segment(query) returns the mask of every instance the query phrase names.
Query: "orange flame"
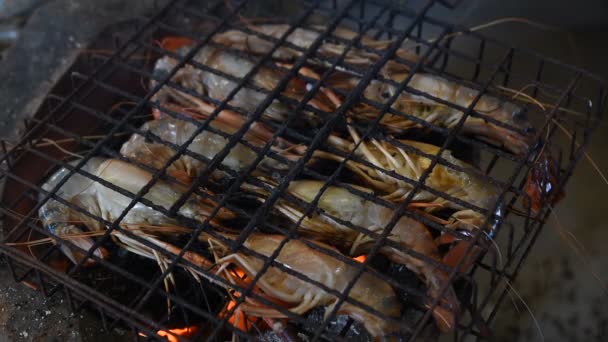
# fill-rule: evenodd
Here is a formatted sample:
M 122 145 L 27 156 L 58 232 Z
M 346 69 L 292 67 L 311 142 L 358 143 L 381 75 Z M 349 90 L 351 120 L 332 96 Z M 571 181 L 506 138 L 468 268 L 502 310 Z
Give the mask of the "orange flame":
M 174 52 L 178 49 L 184 46 L 193 44 L 195 42 L 191 39 L 186 37 L 172 36 L 168 36 L 170 37 L 164 37 L 161 41 L 156 43 L 160 46 L 160 47 L 168 51 L 173 52 Z
M 157 335 L 166 338 L 170 342 L 178 342 L 179 340 L 177 336 L 180 336 L 186 338 L 192 337 L 197 330 L 197 326 L 188 327 L 165 330 L 161 330 L 157 331 Z M 139 331 L 138 335 L 144 337 L 148 337 L 143 333 Z
M 365 255 L 361 255 L 352 259 L 360 263 L 364 263 L 366 259 L 366 256 Z
M 257 317 L 249 315 L 245 315 L 238 307 L 231 315 L 228 319 L 229 324 L 233 326 L 242 331 L 247 332 L 252 329 L 253 325 L 257 321 Z M 222 311 L 219 315 L 220 318 L 224 317 L 228 312 L 234 308 L 236 304 L 234 300 L 230 300 Z M 235 276 L 244 281 L 247 275 L 240 269 L 236 268 L 232 268 L 231 272 L 233 276 Z M 240 294 L 236 291 L 231 294 L 235 298 L 239 298 Z
M 245 273 L 239 269 L 235 269 L 234 271 L 239 278 L 243 279 L 245 277 Z
M 256 317 L 251 316 L 247 314 L 247 321 L 245 318 L 245 314 L 237 308 L 228 319 L 228 322 L 233 326 L 240 330 L 245 332 L 249 331 L 252 327 L 252 323 L 255 323 Z M 222 316 L 234 308 L 236 304 L 232 299 L 226 306 L 226 307 L 219 316 Z

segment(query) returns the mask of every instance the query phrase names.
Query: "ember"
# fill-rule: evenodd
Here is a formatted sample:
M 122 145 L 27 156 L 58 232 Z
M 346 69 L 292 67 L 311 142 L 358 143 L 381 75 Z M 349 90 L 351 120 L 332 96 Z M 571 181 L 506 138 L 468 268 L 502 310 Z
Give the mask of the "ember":
M 360 263 L 364 263 L 366 259 L 366 256 L 364 255 L 362 255 L 360 256 L 354 258 L 352 258 L 356 261 Z
M 252 328 L 252 324 L 256 322 L 257 318 L 253 316 L 245 315 L 238 307 L 232 314 L 229 318 L 228 321 L 231 325 L 239 329 L 239 330 L 247 332 Z M 220 314 L 220 318 L 226 313 L 233 309 L 236 304 L 234 300 L 229 301 L 224 310 Z
M 198 329 L 196 326 L 191 326 L 189 327 L 170 329 L 166 331 L 164 330 L 158 330 L 157 333 L 158 336 L 164 337 L 170 342 L 178 342 L 180 337 L 187 339 L 191 338 L 195 334 Z M 139 331 L 138 335 L 143 337 L 147 337 L 147 335 Z

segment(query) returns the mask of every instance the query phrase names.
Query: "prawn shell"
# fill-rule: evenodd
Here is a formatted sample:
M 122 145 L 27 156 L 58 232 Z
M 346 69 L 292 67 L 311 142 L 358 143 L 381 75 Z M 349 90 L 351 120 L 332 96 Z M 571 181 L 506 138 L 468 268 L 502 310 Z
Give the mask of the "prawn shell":
M 357 268 L 340 261 L 319 251 L 312 249 L 299 240 L 290 240 L 282 248 L 275 260 L 288 268 L 293 270 L 338 292 L 342 292 L 354 278 L 358 272 Z M 337 303 L 337 298 L 313 284 L 281 271 L 274 267 L 270 267 L 261 277 L 257 284 L 265 294 L 291 304 L 290 311 L 302 314 L 319 305 L 331 305 L 327 310 L 331 310 L 333 304 Z M 365 271 L 356 282 L 348 296 L 378 311 L 385 315 L 396 319 L 400 316 L 401 306 L 397 297 L 390 285 L 378 278 Z M 397 326 L 355 305 L 345 302 L 339 308 L 338 313 L 348 315 L 363 325 L 374 337 L 382 337 L 398 330 Z M 273 254 L 286 237 L 279 235 L 252 234 L 245 242 L 245 246 L 267 257 Z M 252 279 L 263 264 L 262 260 L 242 255 L 249 265 L 239 265 Z M 324 243 L 313 242 L 321 247 L 334 249 Z

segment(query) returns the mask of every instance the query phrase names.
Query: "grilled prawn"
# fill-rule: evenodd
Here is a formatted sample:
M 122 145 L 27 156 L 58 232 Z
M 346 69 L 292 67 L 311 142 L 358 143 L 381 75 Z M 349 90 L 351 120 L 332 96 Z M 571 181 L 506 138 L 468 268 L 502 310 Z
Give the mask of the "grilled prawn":
M 163 166 L 177 153 L 177 149 L 187 142 L 196 133 L 198 126 L 192 122 L 167 115 L 155 115 L 158 119 L 147 122 L 141 127 L 142 131 L 155 135 L 160 141 L 148 139 L 144 136 L 136 133 L 121 147 L 120 153 L 124 156 L 143 164 L 159 169 Z M 205 170 L 206 165 L 202 157 L 212 159 L 226 147 L 230 134 L 234 134 L 244 124 L 244 118 L 236 113 L 224 109 L 210 124 L 210 127 L 225 134 L 223 135 L 206 129 L 195 136 L 193 140 L 188 146 L 188 151 L 194 155 L 183 154 L 168 167 L 167 173 L 178 179 L 185 184 L 189 184 L 191 180 Z M 222 165 L 234 171 L 239 172 L 252 164 L 259 154 L 251 148 L 242 143 L 237 143 L 221 161 Z M 265 146 L 274 133 L 262 124 L 257 122 L 252 125 L 243 138 L 247 143 L 260 148 Z M 279 137 L 271 147 L 272 151 L 290 160 L 295 160 L 299 158 L 303 147 L 292 143 Z M 261 170 L 281 170 L 286 168 L 287 164 L 266 156 L 258 166 Z M 194 99 L 199 106 L 199 112 L 189 114 L 195 117 L 206 118 L 213 111 L 214 107 Z M 164 104 L 169 108 L 180 113 L 185 113 L 186 109 Z M 215 170 L 213 175 L 218 178 L 223 177 L 225 173 Z
M 298 228 L 300 232 L 312 238 L 329 242 L 352 256 L 368 253 L 376 239 L 366 234 L 352 229 L 338 222 L 335 218 L 368 230 L 372 233 L 381 234 L 391 219 L 393 214 L 391 209 L 366 200 L 343 188 L 330 186 L 323 193 L 317 205 L 324 213 L 305 217 L 301 206 L 293 202 L 282 199 L 273 208 L 295 223 L 302 219 Z M 403 250 L 411 250 L 439 263 L 441 262 L 437 248 L 433 238 L 425 226 L 416 221 L 404 216 L 398 222 L 392 229 L 388 239 L 400 245 L 403 249 L 385 245 L 380 248 L 380 253 L 396 263 L 403 264 L 421 277 L 427 285 L 430 298 L 438 298 L 442 286 L 446 283 L 447 275 L 444 271 L 435 267 L 428 262 L 409 254 Z M 438 325 L 444 332 L 454 328 L 454 313 L 458 312 L 458 301 L 451 287 L 446 292 L 444 302 L 452 307 L 452 313 L 442 307 L 438 307 L 433 311 Z M 288 193 L 308 203 L 312 202 L 323 186 L 323 181 L 292 181 L 287 189 Z M 247 189 L 265 195 L 266 191 L 258 187 L 246 185 Z M 271 187 L 272 181 L 264 180 Z
M 424 92 L 432 97 L 426 97 L 414 92 L 402 91 L 391 106 L 396 111 L 413 116 L 440 127 L 451 128 L 463 117 L 463 112 L 436 101 L 433 97 L 466 108 L 470 105 L 479 92 L 471 88 L 428 73 L 415 73 L 407 85 L 417 92 Z M 491 120 L 476 116 L 468 116 L 464 123 L 463 133 L 477 136 L 519 155 L 525 154 L 530 147 L 531 137 L 528 133 L 531 127 L 528 121 L 524 119 L 522 109 L 514 104 L 488 95 L 482 95 L 473 109 Z M 268 53 L 275 44 L 272 40 L 242 31 L 232 30 L 216 36 L 215 40 L 231 47 L 258 54 Z M 272 57 L 282 60 L 288 60 L 301 55 L 301 50 L 309 47 L 320 34 L 319 28 L 298 28 L 288 36 L 287 41 L 301 49 L 285 46 L 278 48 Z M 364 91 L 364 95 L 367 99 L 383 104 L 396 93 L 396 87 L 392 83 L 380 80 L 373 80 Z M 351 47 L 345 57 L 345 63 L 355 67 L 365 67 L 379 59 L 380 53 Z M 353 71 L 334 72 L 327 82 L 329 86 L 349 93 L 359 82 L 359 78 Z M 400 133 L 419 124 L 400 115 L 386 113 L 380 122 L 383 127 L 393 133 Z M 402 82 L 410 73 L 408 65 L 391 59 L 380 70 L 384 78 L 394 82 Z M 316 53 L 325 59 L 340 56 L 347 46 L 338 42 L 325 41 Z M 289 29 L 289 25 L 262 25 L 248 27 L 257 32 L 275 39 L 279 38 Z M 374 120 L 378 115 L 378 109 L 361 103 L 352 110 L 353 117 L 359 120 Z M 362 45 L 380 50 L 389 46 L 391 41 L 380 41 L 364 36 L 361 41 Z M 344 28 L 337 28 L 333 35 L 349 40 L 354 38 L 356 33 Z M 395 54 L 400 58 L 413 61 L 417 60 L 417 56 L 400 47 Z M 313 58 L 310 62 L 323 67 L 323 63 Z
M 195 61 L 215 71 L 204 70 L 190 64 L 182 66 L 173 77 L 172 81 L 201 95 L 206 95 L 221 102 L 237 87 L 238 79 L 242 79 L 255 67 L 256 63 L 250 59 L 228 50 L 223 46 L 206 45 L 193 57 Z M 286 76 L 284 69 L 272 68 L 262 65 L 252 77 L 251 83 L 240 88 L 228 103 L 233 106 L 249 112 L 254 111 L 268 96 L 268 92 L 273 90 L 278 83 Z M 164 86 L 153 98 L 160 102 L 172 102 L 187 108 L 195 105 L 192 95 L 169 86 Z M 277 121 L 284 121 L 293 108 L 293 104 L 279 99 L 274 99 L 264 112 L 264 117 Z M 290 80 L 283 94 L 295 100 L 300 100 L 307 90 L 307 83 L 296 77 Z M 171 71 L 178 62 L 173 58 L 166 56 L 158 60 L 155 65 L 154 73 L 159 77 Z M 320 110 L 330 111 L 331 107 L 328 100 L 320 93 L 307 103 Z M 311 113 L 304 111 L 311 121 L 314 117 Z M 176 50 L 176 52 L 184 52 L 185 48 Z M 156 84 L 154 79 L 152 85 Z
M 221 44 L 237 49 L 251 53 L 262 55 L 269 53 L 275 45 L 275 40 L 280 38 L 290 29 L 290 25 L 278 24 L 270 24 L 266 25 L 248 25 L 248 28 L 260 34 L 249 34 L 240 30 L 230 30 L 214 36 L 213 40 Z M 347 50 L 344 60 L 346 64 L 365 67 L 382 57 L 380 53 L 354 47 L 347 49 L 345 44 L 339 41 L 350 41 L 356 38 L 357 33 L 345 27 L 338 27 L 330 33 L 338 39 L 334 39 L 330 36 L 324 40 L 315 54 L 322 59 L 311 59 L 312 64 L 323 64 L 323 60 L 336 58 L 341 55 Z M 290 61 L 302 55 L 302 51 L 308 49 L 326 28 L 319 26 L 315 26 L 308 28 L 297 28 L 287 37 L 287 41 L 295 47 L 285 45 L 278 48 L 273 54 L 273 58 L 284 61 Z M 394 42 L 390 40 L 377 40 L 363 34 L 360 39 L 361 45 L 381 51 L 389 47 Z M 396 53 L 399 57 L 410 60 L 417 59 L 416 55 L 404 49 L 398 49 Z M 389 61 L 388 66 L 391 70 L 408 70 L 406 65 Z
M 406 140 L 399 140 L 401 144 L 420 151 L 416 153 L 408 151 L 401 147 L 387 142 L 374 139 L 364 140 L 355 151 L 356 156 L 372 164 L 375 168 L 353 161 L 347 161 L 346 166 L 374 189 L 384 194 L 382 198 L 392 201 L 400 201 L 409 195 L 414 186 L 410 183 L 392 176 L 387 172 L 392 172 L 416 182 L 430 165 L 431 159 L 421 154 L 436 155 L 440 149 L 436 146 L 424 143 Z M 464 171 L 462 171 L 437 163 L 424 183 L 427 187 L 474 205 L 482 209 L 489 209 L 496 200 L 498 193 L 498 188 L 493 184 L 474 174 L 473 167 L 453 157 L 449 151 L 445 151 L 440 155 L 443 159 Z M 484 215 L 476 211 L 464 208 L 459 204 L 439 196 L 429 191 L 422 189 L 413 194 L 412 202 L 421 202 L 428 203 L 427 210 L 432 210 L 439 207 L 448 207 L 459 211 L 452 215 L 451 225 L 466 228 L 480 228 Z M 338 148 L 348 151 L 353 151 L 354 144 L 361 140 L 353 127 L 349 127 L 354 140 L 350 141 L 331 135 L 329 142 Z M 343 158 L 330 154 L 324 154 L 326 158 L 342 160 Z
M 259 276 L 254 288 L 256 294 L 295 314 L 304 314 L 317 307 L 328 306 L 325 312 L 330 312 L 338 299 L 309 281 L 301 279 L 274 266 L 263 270 L 263 260 L 246 252 L 229 253 L 230 247 L 225 243 L 237 237 L 224 233 L 214 233 L 215 237 L 207 233 L 201 233 L 198 238 L 202 242 L 207 243 L 217 259 L 212 262 L 201 255 L 191 251 L 184 252 L 182 258 L 197 268 L 181 263 L 179 264 L 199 281 L 202 277 L 231 291 L 233 284 L 244 288 L 250 285 L 250 280 Z M 347 315 L 363 325 L 373 337 L 379 338 L 398 331 L 398 326 L 386 318 L 399 319 L 401 312 L 401 305 L 390 284 L 365 271 L 348 294 L 350 298 L 369 307 L 385 317 L 380 317 L 366 309 L 347 301 L 342 303 L 337 313 Z M 290 239 L 281 249 L 275 261 L 287 268 L 338 292 L 342 292 L 353 279 L 358 269 L 333 257 L 311 248 L 302 241 Z M 243 243 L 243 247 L 269 258 L 279 247 L 285 236 L 253 233 Z M 250 296 L 235 309 L 246 314 L 263 318 L 286 318 L 285 314 L 280 311 L 262 304 Z M 140 237 L 171 254 L 179 255 L 183 251 L 176 246 L 163 241 L 149 226 L 134 226 L 133 230 Z M 122 236 L 121 242 L 138 254 L 153 259 L 160 258 L 153 249 L 130 237 Z M 190 230 L 174 225 L 172 234 L 188 234 Z M 213 272 L 223 278 L 223 282 L 218 281 L 207 272 Z M 329 249 L 334 248 L 318 242 L 310 242 Z M 162 262 L 168 261 L 164 256 L 160 256 Z M 241 278 L 238 273 L 245 274 L 247 278 Z
M 530 147 L 531 139 L 529 132 L 531 125 L 522 115 L 522 109 L 514 104 L 489 95 L 482 95 L 475 105 L 473 109 L 484 116 L 470 115 L 466 118 L 462 127 L 462 133 L 472 135 L 504 148 L 517 155 L 524 155 Z M 392 108 L 401 113 L 410 115 L 440 127 L 452 128 L 460 121 L 464 114 L 461 110 L 456 109 L 425 96 L 403 91 L 392 104 Z M 452 103 L 463 108 L 468 108 L 480 92 L 473 89 L 430 74 L 419 73 L 413 75 L 407 86 L 417 91 L 422 92 L 438 99 Z M 395 94 L 395 86 L 386 82 L 375 80 L 364 90 L 364 97 L 379 103 L 384 103 Z M 400 115 L 388 113 L 382 117 L 380 124 L 389 132 L 400 133 L 419 124 Z M 353 118 L 360 120 L 375 120 L 378 115 L 378 110 L 369 106 L 361 105 L 353 110 Z M 409 75 L 406 74 L 394 74 L 390 78 L 399 83 Z M 359 80 L 353 80 L 354 85 Z M 339 88 L 340 84 L 333 84 Z
M 338 299 L 332 294 L 326 292 L 314 284 L 287 273 L 277 267 L 271 266 L 260 276 L 264 262 L 259 258 L 241 252 L 226 254 L 229 248 L 224 242 L 216 239 L 208 239 L 214 251 L 224 256 L 215 262 L 220 266 L 218 272 L 232 265 L 245 273 L 249 279 L 261 276 L 255 284 L 262 291 L 262 295 L 272 301 L 285 303 L 287 309 L 296 314 L 303 314 L 316 307 L 327 306 L 326 313 L 331 312 Z M 289 240 L 281 249 L 275 261 L 292 270 L 331 289 L 342 293 L 353 280 L 357 272 L 357 268 L 307 246 L 303 241 Z M 390 285 L 368 272 L 364 272 L 349 293 L 349 297 L 373 309 L 388 318 L 398 319 L 402 310 L 398 299 Z M 398 331 L 398 327 L 394 323 L 352 303 L 344 301 L 336 313 L 347 315 L 363 325 L 373 337 L 380 338 Z M 269 258 L 280 246 L 285 237 L 280 235 L 251 234 L 244 242 L 245 247 Z M 244 312 L 258 317 L 283 318 L 284 314 L 277 310 L 250 302 L 238 306 Z M 329 246 L 318 242 L 313 243 L 325 248 L 334 249 Z
M 94 216 L 109 222 L 116 220 L 132 201 L 132 199 L 92 179 L 78 173 L 73 173 L 56 193 L 56 196 Z M 92 231 L 98 231 L 103 229 L 104 224 L 88 215 L 70 207 L 55 199 L 48 199 L 39 210 L 39 216 L 44 226 L 54 235 L 59 237 L 82 233 L 83 226 Z M 115 159 L 92 158 L 83 166 L 82 170 L 118 187 L 135 194 L 139 192 L 152 178 L 151 174 L 130 164 Z M 141 203 L 136 203 L 120 221 L 120 225 L 137 224 L 163 225 L 176 224 L 173 220 L 156 210 Z M 182 192 L 159 179 L 143 197 L 162 208 L 169 209 L 180 197 Z M 212 201 L 193 195 L 179 210 L 180 215 L 197 220 L 204 220 L 216 205 Z M 69 168 L 60 168 L 41 187 L 46 191 L 50 191 L 70 173 Z M 94 241 L 87 237 L 69 238 L 73 244 L 85 251 L 90 249 Z M 82 259 L 82 252 L 71 248 L 65 245 L 61 245 L 62 252 L 75 263 Z M 218 218 L 232 218 L 231 213 L 223 210 Z M 94 251 L 99 258 L 106 254 L 102 248 Z M 76 160 L 69 164 L 73 166 L 80 162 Z

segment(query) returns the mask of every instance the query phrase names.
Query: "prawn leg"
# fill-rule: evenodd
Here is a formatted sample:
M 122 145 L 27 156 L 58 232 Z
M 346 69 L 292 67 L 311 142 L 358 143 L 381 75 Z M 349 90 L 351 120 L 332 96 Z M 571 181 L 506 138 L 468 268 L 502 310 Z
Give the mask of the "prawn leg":
M 58 238 L 54 240 L 58 244 L 61 251 L 66 256 L 75 264 L 81 263 L 87 252 L 93 248 L 95 241 L 90 237 L 86 237 L 86 232 L 74 223 L 80 223 L 88 228 L 92 231 L 98 231 L 102 229 L 98 223 L 87 216 L 77 211 L 73 210 L 66 205 L 54 199 L 50 199 L 39 209 L 39 216 L 43 224 L 50 233 Z M 93 215 L 100 216 L 99 208 L 90 204 L 90 196 L 85 194 L 81 194 L 69 199 L 71 204 L 91 213 Z M 98 246 L 92 254 L 101 259 L 107 258 L 108 253 L 105 248 Z M 94 259 L 88 258 L 84 263 L 85 267 L 94 264 Z M 67 240 L 77 248 L 75 248 L 59 241 L 59 239 L 63 239 Z

